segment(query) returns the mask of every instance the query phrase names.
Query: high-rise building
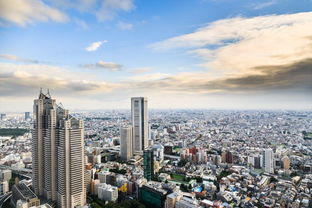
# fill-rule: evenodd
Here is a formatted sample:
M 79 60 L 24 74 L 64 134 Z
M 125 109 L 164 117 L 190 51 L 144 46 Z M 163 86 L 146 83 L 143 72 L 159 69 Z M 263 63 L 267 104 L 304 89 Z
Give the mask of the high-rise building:
M 282 159 L 283 168 L 286 170 L 289 170 L 290 166 L 290 160 L 288 156 L 284 156 Z
M 127 126 L 129 127 L 122 127 L 120 130 L 120 153 L 121 159 L 125 161 L 129 161 L 132 158 L 133 154 L 133 141 L 132 126 Z
M 263 155 L 264 156 L 263 163 L 264 168 L 265 172 L 270 173 L 274 173 L 274 169 L 273 164 L 274 166 L 273 159 L 273 150 L 271 149 L 265 149 Z
M 144 174 L 144 178 L 148 179 L 146 180 L 148 181 L 152 180 L 152 179 L 154 175 L 154 154 L 153 149 L 149 148 L 143 151 L 143 160 Z
M 67 208 L 85 205 L 86 201 L 86 195 L 84 181 L 84 130 L 83 121 L 77 119 L 71 116 L 61 105 L 57 105 L 55 99 L 52 99 L 49 93 L 45 94 L 40 92 L 39 98 L 34 100 L 34 119 L 32 148 L 33 174 L 33 187 L 36 194 L 45 198 L 56 202 L 59 208 Z
M 2 113 L 4 114 L 0 114 L 0 120 L 4 120 L 6 118 L 6 114 Z
M 148 102 L 147 98 L 143 97 L 134 97 L 132 98 L 131 99 L 131 110 L 132 116 L 133 136 L 133 145 L 134 153 L 137 154 L 142 154 L 143 150 L 148 147 L 148 137 L 149 133 L 148 116 Z
M 30 112 L 25 112 L 25 120 L 30 119 Z

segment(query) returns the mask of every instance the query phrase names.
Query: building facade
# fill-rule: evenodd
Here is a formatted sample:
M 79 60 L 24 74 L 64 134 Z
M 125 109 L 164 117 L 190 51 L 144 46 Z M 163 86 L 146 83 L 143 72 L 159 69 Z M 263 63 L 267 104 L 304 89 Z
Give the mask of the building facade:
M 33 187 L 36 194 L 50 200 L 57 202 L 58 207 L 66 208 L 85 205 L 86 201 L 86 194 L 84 182 L 84 130 L 83 121 L 77 119 L 71 116 L 61 105 L 57 105 L 55 99 L 52 99 L 49 93 L 45 94 L 41 92 L 38 99 L 34 99 L 34 119 L 32 148 L 33 174 Z
M 148 137 L 149 133 L 148 116 L 148 102 L 147 98 L 143 97 L 134 97 L 132 98 L 131 99 L 131 112 L 132 116 L 133 136 L 133 145 L 134 153 L 137 154 L 142 154 L 144 149 L 148 147 Z
M 121 153 L 120 155 L 122 160 L 127 161 L 129 161 L 133 156 L 133 141 L 132 126 L 127 126 L 129 127 L 121 127 L 120 132 L 120 147 Z
M 144 178 L 146 178 L 148 182 L 149 181 L 152 180 L 152 179 L 154 175 L 154 153 L 152 148 L 148 148 L 150 149 L 145 149 L 143 153 L 143 162 L 144 174 Z
M 263 163 L 264 170 L 265 172 L 270 173 L 274 173 L 274 167 L 273 154 L 273 150 L 271 149 L 265 149 L 263 154 L 264 158 L 263 160 L 264 164 Z

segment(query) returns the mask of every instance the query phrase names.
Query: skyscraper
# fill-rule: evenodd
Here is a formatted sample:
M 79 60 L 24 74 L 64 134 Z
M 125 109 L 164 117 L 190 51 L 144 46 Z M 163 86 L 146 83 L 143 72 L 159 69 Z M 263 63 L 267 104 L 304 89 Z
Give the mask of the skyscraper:
M 32 148 L 33 174 L 33 187 L 36 194 L 50 200 L 57 202 L 58 207 L 65 208 L 84 205 L 86 201 L 84 181 L 84 139 L 83 141 L 84 132 L 83 121 L 78 120 L 70 115 L 61 105 L 57 105 L 55 99 L 52 99 L 49 93 L 45 94 L 40 92 L 39 98 L 34 100 L 34 119 Z
M 30 112 L 25 112 L 25 120 L 30 119 Z
M 263 164 L 265 172 L 270 173 L 274 173 L 273 160 L 273 150 L 271 149 L 265 149 L 264 152 L 263 157 L 264 155 L 263 163 L 264 161 L 264 166 Z
M 144 175 L 144 179 L 145 177 L 148 181 L 152 180 L 152 179 L 154 175 L 154 153 L 152 148 L 148 148 L 143 151 L 143 161 Z
M 132 115 L 133 135 L 133 145 L 134 153 L 137 154 L 142 154 L 143 150 L 148 147 L 148 134 L 149 136 L 148 129 L 149 128 L 148 121 L 148 108 L 147 104 L 148 102 L 147 98 L 143 97 L 134 97 L 132 98 L 131 99 L 131 111 Z
M 125 161 L 129 161 L 133 155 L 133 141 L 132 126 L 127 126 L 129 127 L 121 127 L 120 130 L 120 147 L 121 159 Z

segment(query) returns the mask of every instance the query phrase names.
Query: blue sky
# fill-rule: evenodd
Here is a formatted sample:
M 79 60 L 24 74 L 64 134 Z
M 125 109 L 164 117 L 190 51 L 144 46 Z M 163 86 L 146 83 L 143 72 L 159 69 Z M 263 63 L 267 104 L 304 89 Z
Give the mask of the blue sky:
M 0 106 L 3 111 L 19 111 L 31 109 L 31 104 L 40 87 L 48 88 L 58 100 L 64 100 L 71 109 L 89 109 L 128 108 L 130 96 L 149 96 L 151 108 L 184 108 L 293 109 L 311 109 L 311 89 L 312 74 L 310 66 L 312 55 L 311 39 L 312 35 L 312 1 L 276 0 L 253 1 L 249 0 L 165 0 L 152 1 L 134 0 L 79 0 L 75 1 L 63 0 L 48 1 L 36 0 L 0 0 L 0 82 Z M 98 45 L 91 50 L 85 50 L 93 44 Z M 81 101 L 82 95 L 86 100 Z

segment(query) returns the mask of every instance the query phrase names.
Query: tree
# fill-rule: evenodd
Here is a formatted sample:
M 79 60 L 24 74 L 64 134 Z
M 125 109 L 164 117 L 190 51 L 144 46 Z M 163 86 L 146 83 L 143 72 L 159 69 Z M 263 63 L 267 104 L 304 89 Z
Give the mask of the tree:
M 187 161 L 188 160 L 182 159 L 178 162 L 178 166 L 180 167 L 184 167 L 186 165 Z

